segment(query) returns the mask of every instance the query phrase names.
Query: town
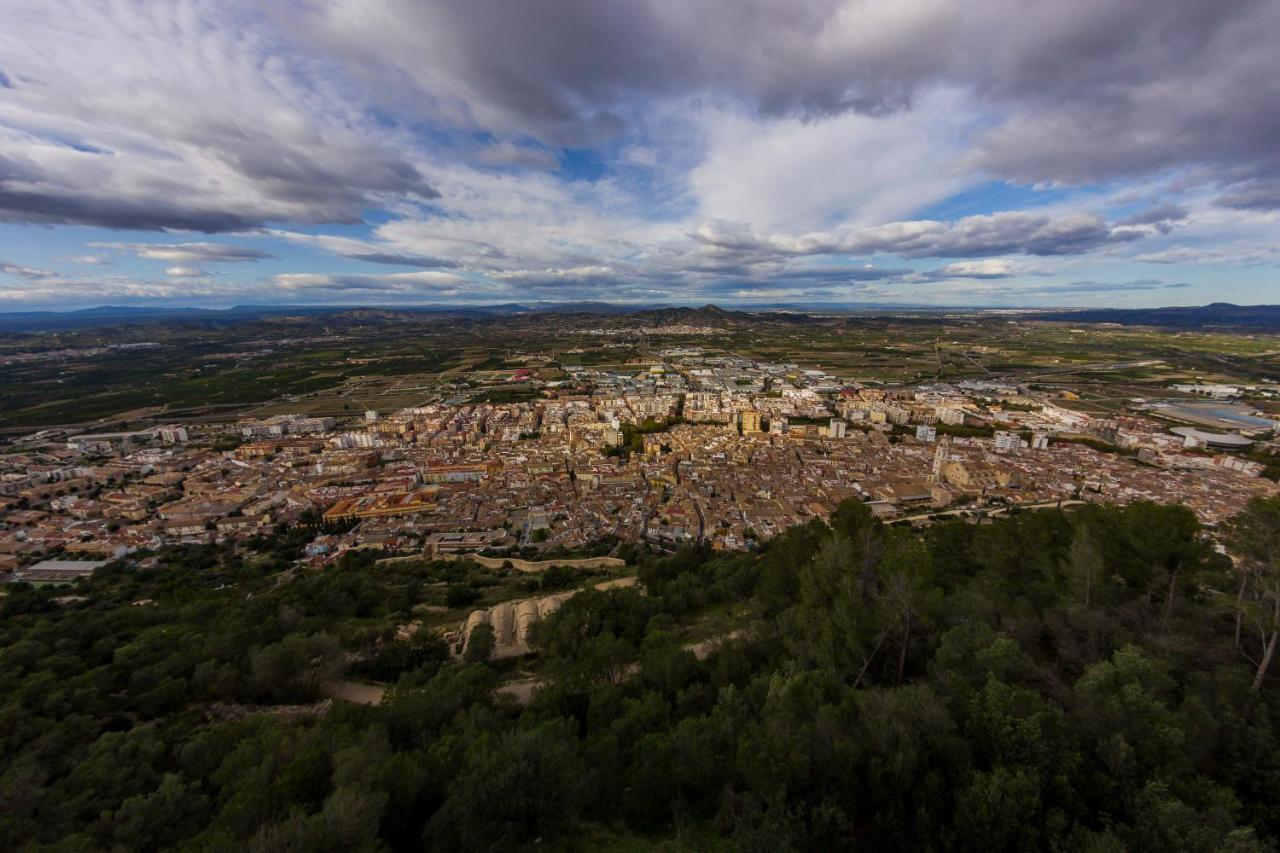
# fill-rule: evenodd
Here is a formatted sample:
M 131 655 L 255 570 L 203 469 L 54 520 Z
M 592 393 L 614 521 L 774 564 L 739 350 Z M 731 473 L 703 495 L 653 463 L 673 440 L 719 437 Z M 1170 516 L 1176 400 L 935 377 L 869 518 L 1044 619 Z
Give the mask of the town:
M 0 851 L 716 853 L 895 851 L 1278 853 L 1280 845 L 1280 2 L 853 0 L 454 2 L 439 0 L 308 0 L 286 3 L 2 0 L 0 63 Z
M 477 371 L 469 381 L 444 384 L 419 405 L 385 413 L 369 410 L 344 417 L 280 414 L 226 424 L 174 424 L 114 433 L 45 431 L 21 438 L 0 459 L 0 569 L 12 580 L 63 582 L 123 555 L 164 545 L 242 540 L 287 524 L 311 523 L 317 533 L 305 548 L 305 564 L 319 568 L 355 548 L 397 554 L 558 555 L 605 552 L 621 541 L 641 541 L 662 551 L 699 541 L 724 550 L 751 548 L 811 518 L 827 519 L 842 500 L 862 500 L 883 522 L 922 525 L 953 515 L 974 522 L 1021 509 L 1140 501 L 1183 502 L 1209 527 L 1238 512 L 1251 497 L 1275 495 L 1280 488 L 1240 451 L 1270 439 L 1277 423 L 1232 400 L 1244 391 L 1230 386 L 1180 386 L 1176 402 L 1144 401 L 1136 413 L 1103 418 L 1069 408 L 1074 395 L 1067 385 L 1035 386 L 998 378 L 904 385 L 850 381 L 823 371 L 682 345 L 639 355 L 613 367 L 569 366 L 549 372 L 550 354 L 527 354 L 518 369 Z

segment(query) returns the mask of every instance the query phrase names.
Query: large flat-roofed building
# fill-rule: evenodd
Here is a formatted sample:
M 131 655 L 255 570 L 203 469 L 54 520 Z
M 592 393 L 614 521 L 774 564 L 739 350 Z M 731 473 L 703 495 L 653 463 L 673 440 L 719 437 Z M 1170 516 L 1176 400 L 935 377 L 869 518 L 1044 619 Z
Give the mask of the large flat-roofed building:
M 342 499 L 333 504 L 323 515 L 324 521 L 335 521 L 352 518 L 370 518 L 432 512 L 437 508 L 437 497 L 438 485 L 410 492 L 399 492 L 363 495 L 359 497 Z
M 437 532 L 428 536 L 424 544 L 426 552 L 434 556 L 443 553 L 454 553 L 480 550 L 497 545 L 509 537 L 505 529 L 468 532 Z
M 1192 427 L 1172 427 L 1170 432 L 1182 436 L 1187 447 L 1205 446 L 1226 449 L 1243 449 L 1253 445 L 1252 440 L 1233 433 L 1219 433 L 1202 430 Z
M 1275 430 L 1279 422 L 1271 418 L 1261 416 L 1251 407 L 1239 404 L 1212 402 L 1193 402 L 1173 405 L 1162 405 L 1152 409 L 1156 414 L 1213 429 L 1237 429 L 1248 432 Z
M 48 559 L 15 571 L 14 580 L 40 585 L 69 584 L 81 578 L 89 577 L 96 570 L 111 561 L 103 560 L 70 560 Z
M 429 465 L 422 470 L 421 475 L 424 482 L 433 483 L 452 483 L 482 480 L 487 476 L 500 470 L 500 466 L 485 464 L 467 464 L 463 465 Z
M 1243 390 L 1238 386 L 1222 384 L 1179 384 L 1172 387 L 1176 390 L 1197 395 L 1220 399 L 1225 399 L 1240 396 Z

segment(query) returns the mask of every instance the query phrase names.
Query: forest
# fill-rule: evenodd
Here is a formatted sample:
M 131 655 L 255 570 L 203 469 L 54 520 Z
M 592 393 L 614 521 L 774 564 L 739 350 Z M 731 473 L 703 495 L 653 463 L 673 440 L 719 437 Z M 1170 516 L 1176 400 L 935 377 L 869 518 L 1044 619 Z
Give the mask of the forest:
M 728 851 L 891 850 L 1268 851 L 1280 837 L 1280 664 L 1274 661 L 1280 627 L 1280 499 L 1257 500 L 1221 531 L 1205 531 L 1184 507 L 1148 503 L 1019 513 L 980 525 L 949 521 L 920 530 L 880 525 L 860 503 L 846 502 L 829 519 L 794 528 L 752 552 L 718 553 L 693 546 L 670 556 L 629 550 L 636 588 L 581 591 L 535 627 L 535 657 L 544 680 L 526 705 L 497 689 L 510 665 L 475 652 L 458 661 L 432 631 L 396 632 L 425 600 L 464 599 L 483 574 L 461 563 L 378 563 L 356 553 L 320 573 L 289 571 L 305 536 L 287 529 L 247 545 L 170 548 L 145 568 L 121 560 L 72 588 L 9 587 L 0 609 L 0 849 L 37 851 L 723 850 Z M 320 701 L 320 685 L 345 673 L 392 685 L 380 706 Z

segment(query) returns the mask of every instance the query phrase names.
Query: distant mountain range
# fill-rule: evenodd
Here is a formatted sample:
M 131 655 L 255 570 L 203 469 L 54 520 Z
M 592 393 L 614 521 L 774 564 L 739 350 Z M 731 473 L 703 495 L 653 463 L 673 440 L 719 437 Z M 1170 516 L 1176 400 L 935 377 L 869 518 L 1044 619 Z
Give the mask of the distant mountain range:
M 1280 331 L 1280 305 L 1264 305 L 1242 306 L 1221 302 L 1204 306 L 1139 309 L 1068 309 L 1030 313 L 1021 315 L 1028 318 L 1078 323 L 1109 323 L 1183 329 L 1196 328 L 1223 328 L 1240 331 Z
M 601 302 L 555 303 L 538 302 L 527 305 L 514 303 L 480 306 L 423 305 L 417 306 L 366 306 L 239 305 L 228 308 L 105 306 L 67 311 L 0 312 L 0 331 L 62 330 L 95 326 L 183 320 L 241 321 L 278 316 L 319 316 L 329 314 L 381 313 L 391 315 L 424 314 L 477 318 L 542 313 L 558 313 L 614 315 L 666 307 L 651 305 L 617 305 Z
M 756 305 L 727 310 L 710 304 L 697 308 L 661 304 L 627 305 L 590 301 L 564 303 L 509 303 L 481 306 L 426 305 L 414 306 L 336 306 L 244 305 L 228 308 L 105 306 L 69 311 L 0 312 L 0 332 L 62 331 L 88 327 L 165 322 L 206 322 L 222 324 L 285 316 L 304 317 L 339 315 L 352 320 L 402 319 L 418 315 L 475 319 L 545 315 L 606 316 L 631 315 L 646 323 L 735 324 L 761 321 L 766 316 L 783 323 L 815 322 L 815 315 L 881 314 L 904 310 L 918 315 L 967 313 L 978 314 L 990 309 L 922 306 L 905 304 L 885 305 L 812 305 L 792 304 Z M 1174 328 L 1222 328 L 1244 331 L 1280 331 L 1280 305 L 1237 306 L 1226 302 L 1203 306 L 1138 309 L 1000 309 L 1027 319 L 1087 324 L 1106 323 Z

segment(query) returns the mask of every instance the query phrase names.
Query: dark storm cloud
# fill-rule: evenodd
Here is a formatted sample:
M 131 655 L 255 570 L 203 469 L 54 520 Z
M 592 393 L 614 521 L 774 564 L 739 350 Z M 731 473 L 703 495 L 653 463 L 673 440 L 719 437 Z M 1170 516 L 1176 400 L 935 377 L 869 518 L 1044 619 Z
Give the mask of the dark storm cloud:
M 463 268 L 468 279 L 309 278 L 309 287 L 467 287 L 479 276 L 508 288 L 695 288 L 714 281 L 854 284 L 1013 276 L 997 265 L 952 265 L 921 275 L 857 267 L 854 258 L 979 259 L 1089 255 L 1150 237 L 1154 257 L 1185 258 L 1165 235 L 1194 236 L 1206 198 L 1239 211 L 1280 208 L 1280 4 L 1274 0 L 697 0 L 306 0 L 157 3 L 65 0 L 55 23 L 44 0 L 9 0 L 0 32 L 0 221 L 218 233 L 293 222 L 300 242 L 308 224 L 372 222 L 370 228 L 306 235 L 331 255 L 430 274 Z M 947 221 L 908 219 L 922 210 L 998 210 L 1013 196 L 976 192 L 974 207 L 941 203 L 1000 178 L 1016 184 L 1094 183 L 1101 192 L 1053 195 L 1057 211 L 1090 209 L 1107 213 L 999 212 Z M 1113 192 L 1154 173 L 1125 203 Z M 200 270 L 210 259 L 197 254 L 170 262 Z M 1130 215 L 1131 206 L 1133 196 L 1153 206 Z M 1218 211 L 1232 222 L 1264 218 Z
M 271 222 L 354 223 L 388 196 L 401 200 L 427 200 L 439 196 L 410 157 L 367 118 L 360 97 L 318 59 L 290 52 L 282 39 L 240 4 L 107 4 L 66 0 L 54 26 L 43 3 L 18 1 L 6 6 L 4 43 L 6 74 L 23 83 L 7 89 L 0 125 L 0 220 L 45 223 L 77 223 L 116 229 L 177 229 L 210 233 L 247 229 Z
M 1148 225 L 1153 227 L 1161 233 L 1167 234 L 1171 231 L 1176 223 L 1183 221 L 1187 218 L 1188 212 L 1184 207 L 1170 203 L 1164 203 L 1152 207 L 1121 220 L 1118 224 L 1122 226 L 1137 226 Z
M 66 184 L 37 191 L 23 191 L 8 188 L 4 175 L 0 171 L 0 221 L 57 224 L 74 223 L 121 230 L 157 230 L 170 229 L 212 233 L 246 230 L 259 224 L 258 218 L 226 210 L 190 209 L 153 199 L 102 198 L 89 195 L 89 189 Z
M 341 254 L 349 259 L 373 263 L 396 266 L 408 266 L 423 269 L 434 269 L 453 266 L 451 262 L 436 258 L 379 252 Z
M 911 258 L 978 258 L 1012 254 L 1044 256 L 1083 254 L 1108 245 L 1140 238 L 1140 231 L 1112 226 L 1097 216 L 1081 214 L 1056 218 L 1021 211 L 966 217 L 949 223 L 931 220 L 898 222 L 845 232 L 803 236 L 797 238 L 756 236 L 740 224 L 706 223 L 691 234 L 694 239 L 713 249 L 763 258 L 769 256 L 840 254 L 856 255 L 891 254 Z
M 1217 199 L 1217 203 L 1223 206 L 1239 209 L 1268 210 L 1280 209 L 1280 178 L 1270 180 L 1257 180 L 1244 182 L 1235 186 L 1228 192 Z M 1280 145 L 1279 139 L 1276 145 Z
M 697 93 L 741 98 L 766 115 L 817 116 L 853 110 L 875 115 L 910 108 L 922 86 L 947 85 L 972 90 L 1005 119 L 980 141 L 973 162 L 988 171 L 1023 181 L 1092 181 L 1194 164 L 1217 168 L 1221 180 L 1275 172 L 1280 144 L 1280 81 L 1275 56 L 1280 37 L 1280 4 L 1267 0 L 1213 3 L 1202 0 L 1076 0 L 1069 3 L 1033 3 L 1010 0 L 946 3 L 918 0 L 875 3 L 851 0 L 708 0 L 701 2 L 558 0 L 518 3 L 490 0 L 299 2 L 284 26 L 352 63 L 409 101 L 486 126 L 534 133 L 554 143 L 579 143 L 617 126 L 644 97 Z
M 211 233 L 249 230 L 277 220 L 344 223 L 359 222 L 374 193 L 416 194 L 420 198 L 438 197 L 410 165 L 390 162 L 368 172 L 345 175 L 336 170 L 296 164 L 272 166 L 263 162 L 260 154 L 242 158 L 224 150 L 224 163 L 234 163 L 239 177 L 252 187 L 235 198 L 212 198 L 195 191 L 181 180 L 149 174 L 145 163 L 117 163 L 111 158 L 100 158 L 99 180 L 79 184 L 76 175 L 59 174 L 55 169 L 17 169 L 12 160 L 0 157 L 0 220 L 60 224 L 75 223 L 122 230 L 180 230 Z M 285 160 L 302 158 L 279 150 L 272 155 Z
M 1271 173 L 1277 168 L 1275 108 L 1280 98 L 1274 47 L 1280 34 L 1280 6 L 1266 0 L 1211 4 L 1197 0 L 1113 2 L 1088 1 L 1043 5 L 1011 15 L 1007 27 L 994 29 L 988 49 L 993 60 L 978 67 L 1003 73 L 986 75 L 986 93 L 1017 114 L 980 141 L 975 162 L 1014 179 L 1083 182 L 1148 173 L 1185 165 L 1208 167 L 1222 181 L 1231 181 L 1242 172 Z
M 375 3 L 378 14 L 368 14 L 368 2 L 299 2 L 278 17 L 285 27 L 358 65 L 410 101 L 422 90 L 434 96 L 426 106 L 441 112 L 461 103 L 479 123 L 501 122 L 512 128 L 531 129 L 556 144 L 570 144 L 622 129 L 637 96 L 701 93 L 745 98 L 766 115 L 820 116 L 848 111 L 881 114 L 909 107 L 915 87 L 941 71 L 937 53 L 917 51 L 921 41 L 943 43 L 958 17 L 951 13 L 901 16 L 874 11 L 862 22 L 845 17 L 859 5 L 833 0 L 718 0 L 681 4 L 654 0 L 602 3 L 591 0 L 544 0 L 517 4 L 498 0 L 448 0 L 432 3 L 391 0 Z M 839 29 L 866 31 L 850 38 Z
M 1109 226 L 1099 216 L 1081 215 L 1059 218 L 1023 213 L 1003 213 L 962 218 L 936 235 L 923 235 L 917 239 L 880 241 L 874 238 L 865 241 L 867 246 L 874 246 L 880 251 L 895 251 L 909 257 L 984 257 L 1013 253 L 1043 256 L 1081 254 L 1109 244 L 1136 239 L 1139 235 Z

